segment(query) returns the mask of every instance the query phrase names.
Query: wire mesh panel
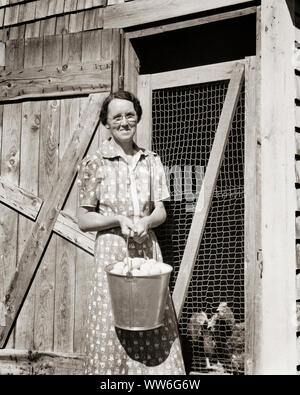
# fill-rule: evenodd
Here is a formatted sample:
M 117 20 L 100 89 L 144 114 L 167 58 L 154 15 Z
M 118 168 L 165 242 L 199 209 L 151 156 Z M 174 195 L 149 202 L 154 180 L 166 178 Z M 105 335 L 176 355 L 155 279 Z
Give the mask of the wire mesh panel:
M 244 129 L 245 105 L 243 88 L 231 129 L 205 229 L 196 261 L 179 325 L 187 371 L 243 374 L 244 332 L 244 152 Z M 174 268 L 170 286 L 173 291 L 191 225 L 195 207 L 205 172 L 228 87 L 228 81 L 156 90 L 153 91 L 153 134 L 152 149 L 160 155 L 168 176 L 171 198 L 165 204 L 168 216 L 166 222 L 156 230 L 166 263 L 171 264 Z

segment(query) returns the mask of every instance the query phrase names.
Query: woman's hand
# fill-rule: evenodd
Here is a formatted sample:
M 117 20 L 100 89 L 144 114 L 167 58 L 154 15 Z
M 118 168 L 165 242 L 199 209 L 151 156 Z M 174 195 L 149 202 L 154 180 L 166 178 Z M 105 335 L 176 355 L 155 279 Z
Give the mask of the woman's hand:
M 133 237 L 135 232 L 135 226 L 132 220 L 125 216 L 120 215 L 119 217 L 118 215 L 118 220 L 120 225 L 122 234 L 127 237 Z
M 134 241 L 140 244 L 144 242 L 149 236 L 148 235 L 148 231 L 150 227 L 149 217 L 142 217 L 135 225 L 135 229 L 134 238 L 133 236 Z

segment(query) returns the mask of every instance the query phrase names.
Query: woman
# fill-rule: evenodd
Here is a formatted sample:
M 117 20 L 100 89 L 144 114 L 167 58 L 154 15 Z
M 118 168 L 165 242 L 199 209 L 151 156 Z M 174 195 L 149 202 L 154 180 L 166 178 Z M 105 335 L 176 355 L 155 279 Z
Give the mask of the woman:
M 79 198 L 78 224 L 82 231 L 97 231 L 95 245 L 95 264 L 91 272 L 91 284 L 89 297 L 86 342 L 86 353 L 85 374 L 185 374 L 175 316 L 170 296 L 168 298 L 165 315 L 164 326 L 157 329 L 144 331 L 129 331 L 114 327 L 106 275 L 103 268 L 108 264 L 123 260 L 126 256 L 126 241 L 129 236 L 129 257 L 148 257 L 162 261 L 162 256 L 153 229 L 165 221 L 166 215 L 163 200 L 169 197 L 163 167 L 159 157 L 154 153 L 139 147 L 134 143 L 137 125 L 141 118 L 142 110 L 138 99 L 128 91 L 119 91 L 108 96 L 103 103 L 100 116 L 101 123 L 111 132 L 111 138 L 104 142 L 99 150 L 92 156 L 87 156 L 80 165 L 78 176 Z

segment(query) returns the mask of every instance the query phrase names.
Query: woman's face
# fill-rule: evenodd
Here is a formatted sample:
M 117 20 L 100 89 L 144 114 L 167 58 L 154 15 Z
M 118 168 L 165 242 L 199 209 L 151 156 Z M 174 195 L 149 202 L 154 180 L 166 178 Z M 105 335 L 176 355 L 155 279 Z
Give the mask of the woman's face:
M 137 122 L 137 115 L 132 102 L 126 100 L 115 98 L 109 103 L 107 121 L 106 128 L 109 129 L 114 139 L 120 144 L 125 143 L 132 142 L 134 136 L 136 132 Z

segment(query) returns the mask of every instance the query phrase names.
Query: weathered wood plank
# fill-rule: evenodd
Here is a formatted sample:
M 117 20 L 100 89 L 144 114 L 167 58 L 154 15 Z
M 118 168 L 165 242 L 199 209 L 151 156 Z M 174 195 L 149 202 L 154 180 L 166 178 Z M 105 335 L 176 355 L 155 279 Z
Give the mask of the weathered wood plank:
M 68 34 L 63 36 L 63 45 L 62 64 L 68 64 L 68 65 L 76 63 L 78 64 L 82 63 L 82 34 L 80 33 L 75 33 L 71 34 Z
M 4 26 L 5 25 L 12 25 L 17 23 L 18 21 L 19 9 L 19 5 L 14 5 L 16 6 L 7 7 L 5 10 Z
M 99 9 L 95 9 L 87 10 L 85 11 L 83 29 L 84 31 L 89 30 L 95 29 L 104 27 L 103 26 L 103 9 L 101 8 L 97 8 Z
M 54 322 L 54 350 L 56 351 L 73 352 L 74 321 L 75 311 L 75 271 L 76 251 L 76 247 L 61 237 L 57 239 L 57 247 L 55 289 L 55 299 Z
M 235 62 L 229 61 L 231 62 L 226 62 L 207 66 L 193 67 L 193 68 L 177 70 L 171 72 L 165 72 L 157 73 L 153 74 L 151 79 L 152 81 L 151 85 L 153 90 L 156 89 L 161 89 L 170 87 L 179 86 L 189 85 L 195 83 L 200 83 L 209 81 L 213 82 L 215 81 L 226 80 L 230 79 Z
M 297 300 L 300 300 L 300 274 L 299 272 L 296 276 L 296 296 Z
M 79 12 L 77 13 L 73 13 L 70 15 L 69 30 L 70 33 L 75 33 L 83 31 L 84 16 L 84 12 Z
M 1 176 L 10 182 L 18 185 L 19 181 L 20 140 L 21 136 L 21 105 L 18 104 L 4 106 L 3 117 L 2 154 L 1 161 Z M 18 214 L 5 206 L 2 205 L 0 213 L 0 236 L 0 242 L 1 260 L 0 264 L 2 267 L 0 273 L 0 293 L 1 291 L 0 299 L 1 301 L 5 293 L 6 288 L 14 273 L 17 261 L 17 250 Z M 12 336 L 9 345 L 9 346 L 13 346 L 13 338 Z
M 237 64 L 232 74 L 219 122 L 207 167 L 204 179 L 199 196 L 183 256 L 173 293 L 173 297 L 174 307 L 179 320 L 185 300 L 193 269 L 195 263 L 210 207 L 217 179 L 223 158 L 229 133 L 231 128 L 233 119 L 241 90 L 244 76 L 244 64 Z
M 137 88 L 139 72 L 140 64 L 139 65 L 139 60 L 129 39 L 126 38 L 124 41 L 125 41 L 124 56 L 124 89 L 132 92 L 136 94 L 137 94 Z
M 5 72 L 0 75 L 0 100 L 4 101 L 28 98 L 46 97 L 49 96 L 76 95 L 84 93 L 107 91 L 111 83 L 111 64 L 90 63 L 81 65 L 77 64 L 69 64 L 60 65 L 59 63 L 54 66 L 53 65 L 16 71 L 15 73 Z
M 52 235 L 45 253 L 35 280 L 36 285 L 35 316 L 35 325 L 34 341 L 35 349 L 40 350 L 53 350 L 54 324 L 54 313 L 55 281 L 56 253 L 57 235 Z M 39 196 L 45 200 L 53 188 L 53 184 L 58 176 L 58 167 L 59 163 L 58 154 L 59 134 L 60 104 L 60 100 L 51 100 L 42 102 L 41 107 L 41 127 L 42 129 L 39 158 Z M 62 45 L 62 36 L 46 36 L 43 41 L 43 66 L 52 65 L 55 63 L 61 63 Z
M 152 138 L 152 80 L 151 82 L 152 75 L 140 75 L 138 79 L 138 96 L 143 109 L 143 116 L 138 124 L 137 129 L 137 144 L 140 146 L 151 150 Z
M 297 323 L 297 327 L 296 332 L 299 333 L 300 333 L 300 302 L 299 300 L 296 304 L 296 309 Z
M 65 0 L 64 3 L 64 12 L 69 12 L 76 11 L 77 7 L 77 0 Z
M 121 82 L 119 79 L 121 75 L 121 57 L 120 59 L 121 53 L 121 33 L 120 29 L 114 29 L 112 30 L 111 51 L 111 59 L 113 63 L 112 78 L 112 91 L 116 91 L 121 88 L 120 83 Z
M 101 60 L 102 43 L 103 39 L 102 34 L 102 30 L 96 30 L 94 31 L 84 32 L 82 35 L 82 62 L 84 63 L 92 59 L 95 62 L 100 62 Z M 98 147 L 99 142 L 100 126 L 99 124 L 97 131 L 91 144 L 89 148 L 89 152 L 95 152 Z M 82 112 L 85 107 L 87 102 L 87 98 L 82 98 L 80 106 L 81 107 L 80 111 Z M 111 71 L 110 78 L 110 85 L 111 83 L 112 74 L 113 70 L 109 70 Z M 111 56 L 107 64 L 107 65 L 111 64 Z M 106 91 L 110 90 L 108 88 Z
M 0 8 L 0 27 L 2 27 L 4 22 L 5 10 L 3 7 L 1 10 Z
M 55 34 L 67 34 L 69 31 L 69 25 L 70 15 L 68 14 L 66 15 L 58 16 L 56 19 L 56 23 Z
M 3 123 L 1 169 L 1 176 L 13 184 L 19 185 L 21 132 L 21 104 L 6 105 L 3 110 Z M 7 207 L 1 206 L 0 221 L 2 228 L 0 234 L 2 274 L 2 286 L 0 292 L 4 292 L 0 296 L 0 301 L 4 295 L 7 287 L 13 275 L 17 262 L 18 222 L 18 214 Z M 17 43 L 7 43 L 6 50 L 7 60 L 7 68 L 13 70 L 19 65 L 23 68 L 24 56 L 24 40 Z M 12 332 L 7 346 L 11 348 L 14 344 L 14 332 Z
M 38 195 L 39 149 L 41 127 L 41 106 L 40 102 L 28 102 L 22 104 L 22 139 L 21 150 L 20 173 L 20 187 L 24 188 L 32 195 Z M 33 349 L 34 320 L 35 298 L 35 284 L 33 284 L 28 294 L 21 311 L 16 324 L 15 337 L 15 347 L 21 349 Z M 27 40 L 25 47 L 24 60 L 24 68 L 35 66 L 41 66 L 43 57 L 41 41 L 34 41 L 31 46 Z M 31 221 L 19 215 L 18 252 L 18 256 L 21 256 L 28 235 L 32 227 Z M 38 201 L 34 198 L 32 201 L 33 204 Z
M 53 15 L 55 15 L 63 13 L 64 7 L 64 1 L 60 0 L 48 0 L 49 5 L 48 12 L 48 16 Z
M 123 28 L 152 22 L 160 20 L 172 18 L 210 10 L 247 2 L 247 0 L 217 0 L 213 1 L 207 0 L 203 0 L 200 2 L 197 0 L 187 0 L 183 2 L 180 0 L 153 0 L 150 2 L 147 0 L 142 0 L 131 2 L 109 6 L 104 9 L 104 28 Z
M 79 375 L 83 374 L 83 366 L 84 356 L 79 354 L 62 353 L 46 352 L 48 353 L 38 352 L 33 352 L 26 350 L 18 350 L 9 349 L 0 351 L 0 375 Z
M 295 97 L 295 86 L 294 75 L 291 69 L 295 32 L 290 10 L 286 2 L 280 2 L 273 0 L 262 0 L 261 5 L 262 24 L 261 33 L 261 100 L 259 112 L 261 116 L 261 196 L 261 233 L 263 257 L 262 292 L 260 303 L 262 307 L 261 331 L 263 338 L 257 359 L 258 370 L 253 374 L 295 374 L 296 359 L 295 340 L 295 330 L 291 323 L 295 314 L 295 208 L 295 141 L 294 137 L 295 123 L 295 115 L 293 105 Z
M 57 18 L 47 18 L 40 21 L 40 30 L 39 35 L 40 37 L 50 35 L 54 35 L 56 30 L 56 26 Z M 27 27 L 27 24 L 26 25 Z
M 242 9 L 208 16 L 190 19 L 186 21 L 171 23 L 164 25 L 147 28 L 131 32 L 126 32 L 126 36 L 128 39 L 135 38 L 168 32 L 180 29 L 188 28 L 193 26 L 197 26 L 205 24 L 233 18 L 237 18 L 243 16 L 256 13 L 257 7 L 250 7 L 248 8 Z
M 57 217 L 76 172 L 77 167 L 85 152 L 93 134 L 99 118 L 100 106 L 104 96 L 100 94 L 91 96 L 87 109 L 80 120 L 82 127 L 77 129 L 74 133 L 68 148 L 63 158 L 63 162 L 69 164 L 64 169 L 63 174 L 53 182 L 51 191 L 44 204 L 41 210 L 25 247 L 24 252 L 20 258 L 18 265 L 18 270 L 14 275 L 5 297 L 6 319 L 6 326 L 1 328 L 0 337 L 1 347 L 5 343 L 15 318 L 18 313 L 26 291 L 29 286 L 51 234 L 53 228 L 56 221 Z
M 35 9 L 35 14 L 34 18 L 38 19 L 43 18 L 45 18 L 48 14 L 49 7 L 50 5 L 49 1 L 42 1 L 38 3 L 36 2 L 32 3 L 31 7 Z M 28 16 L 26 19 L 19 20 L 19 22 L 20 22 L 28 20 Z M 31 17 L 29 17 L 33 19 L 31 14 Z
M 4 177 L 0 177 L 0 201 L 13 209 L 26 216 L 34 220 L 38 214 L 43 202 L 40 198 L 26 190 L 8 182 Z
M 40 35 L 40 31 L 41 23 L 40 21 L 36 21 L 36 22 L 27 23 L 25 29 L 25 38 L 38 38 Z
M 24 65 L 24 60 L 23 56 L 24 52 L 24 40 L 13 40 L 6 43 L 6 70 L 9 71 L 13 72 L 15 70 L 19 69 L 23 69 Z
M 90 269 L 94 262 L 94 257 L 88 254 L 84 251 L 77 248 L 76 266 L 75 304 L 76 307 L 75 311 L 74 334 L 74 352 L 78 352 L 83 353 L 84 351 L 86 330 L 87 308 L 88 308 L 87 301 L 89 289 L 89 277 Z M 102 36 L 102 31 L 100 32 L 91 32 L 83 34 L 82 57 L 83 62 L 92 57 L 96 60 L 101 60 Z M 94 152 L 98 147 L 100 130 L 99 132 L 99 126 L 93 138 L 89 148 L 89 153 Z M 80 117 L 83 112 L 86 105 L 86 99 L 80 99 Z M 75 191 L 76 195 L 76 209 L 79 203 L 78 201 L 77 184 L 76 187 Z
M 36 2 L 27 2 L 21 5 L 20 4 L 19 21 L 17 22 L 21 23 L 25 21 L 27 21 L 34 20 L 36 13 L 37 12 L 45 7 L 45 4 L 41 4 L 36 10 Z
M 0 202 L 3 203 L 19 213 L 33 220 L 35 220 L 43 203 L 42 199 L 24 189 L 10 183 L 0 177 Z M 72 205 L 72 214 L 70 208 L 66 205 L 65 210 L 60 212 L 54 227 L 54 232 L 58 234 L 91 254 L 94 254 L 94 246 L 95 234 L 88 232 L 84 233 L 79 230 L 77 223 L 75 210 Z M 76 203 L 77 201 L 77 187 L 74 185 L 74 195 L 76 192 Z
M 257 97 L 256 93 L 257 87 L 256 57 L 247 59 L 245 67 L 245 163 L 245 171 L 244 175 L 245 183 L 245 227 L 244 231 L 245 245 L 245 337 L 245 374 L 252 374 L 253 361 L 255 356 L 254 351 L 254 344 L 256 339 L 258 326 L 257 313 L 257 300 L 259 293 L 259 283 L 260 269 L 257 263 L 256 228 L 257 203 L 255 197 L 257 193 L 257 173 L 256 169 L 257 163 L 257 126 L 256 122 L 257 112 Z
M 77 249 L 66 240 L 62 238 L 58 238 L 57 243 L 56 287 L 55 298 L 54 350 L 57 351 L 73 352 L 75 309 L 75 273 Z M 59 171 L 61 172 L 64 165 L 62 159 L 69 142 L 79 120 L 79 111 L 80 99 L 66 99 L 61 101 L 60 132 L 59 157 Z M 74 213 L 77 201 L 76 191 L 72 187 L 64 207 L 67 211 L 68 209 L 72 215 Z

